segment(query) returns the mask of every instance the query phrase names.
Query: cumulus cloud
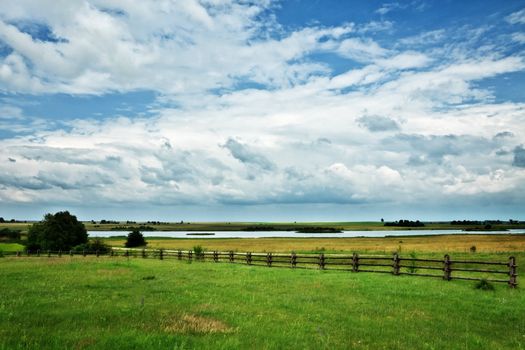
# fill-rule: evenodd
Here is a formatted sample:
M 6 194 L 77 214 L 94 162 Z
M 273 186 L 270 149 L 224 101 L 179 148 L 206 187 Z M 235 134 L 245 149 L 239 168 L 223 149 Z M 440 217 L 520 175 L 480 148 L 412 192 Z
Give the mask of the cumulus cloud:
M 494 147 L 493 143 L 489 140 L 481 137 L 477 137 L 469 135 L 430 135 L 400 134 L 385 140 L 385 145 L 391 145 L 398 149 L 404 149 L 409 152 L 424 155 L 427 159 L 432 160 L 437 162 L 441 162 L 445 156 L 459 156 L 465 154 L 482 153 L 492 150 Z
M 417 205 L 432 197 L 437 202 L 486 203 L 511 198 L 513 202 L 524 204 L 517 195 L 524 186 L 524 146 L 516 146 L 525 136 L 525 103 L 513 100 L 502 102 L 482 82 L 488 78 L 495 79 L 525 70 L 523 55 L 515 50 L 512 54 L 491 35 L 478 34 L 477 40 L 445 40 L 450 30 L 438 29 L 391 42 L 373 34 L 382 30 L 396 30 L 396 23 L 342 24 L 338 26 L 311 25 L 292 29 L 283 27 L 273 15 L 271 1 L 165 1 L 153 6 L 146 1 L 68 1 L 57 7 L 53 0 L 13 2 L 2 7 L 0 19 L 0 40 L 6 48 L 0 56 L 0 90 L 13 95 L 23 92 L 38 94 L 57 93 L 99 95 L 112 91 L 148 90 L 158 92 L 148 117 L 128 111 L 101 121 L 76 119 L 51 127 L 52 121 L 25 114 L 23 106 L 4 99 L 0 109 L 0 184 L 0 203 L 5 205 L 55 203 L 79 205 L 144 203 L 150 205 L 256 205 L 279 204 Z M 386 14 L 397 7 L 392 3 L 377 13 Z M 520 23 L 515 13 L 505 20 Z M 334 70 L 331 59 L 341 64 Z M 16 135 L 2 134 L 3 129 Z
M 513 161 L 513 166 L 518 167 L 525 168 L 525 148 L 521 145 L 516 147 L 515 147 L 513 151 L 514 156 Z
M 372 132 L 385 131 L 391 131 L 400 129 L 398 123 L 390 118 L 382 116 L 363 116 L 358 119 L 359 125 L 367 129 Z
M 253 150 L 248 146 L 239 142 L 233 138 L 229 138 L 223 146 L 224 148 L 228 149 L 233 157 L 243 163 L 257 166 L 258 167 L 263 170 L 271 170 L 275 167 L 273 163 L 268 160 L 265 156 Z
M 2 9 L 3 15 L 0 21 L 0 40 L 14 52 L 0 59 L 0 90 L 45 93 L 55 92 L 100 94 L 109 91 L 128 91 L 136 89 L 149 89 L 166 93 L 190 93 L 234 86 L 241 79 L 272 86 L 278 86 L 299 82 L 323 68 L 319 65 L 296 61 L 307 53 L 322 46 L 321 37 L 335 39 L 352 30 L 351 26 L 330 28 L 308 28 L 278 36 L 277 25 L 264 13 L 270 5 L 269 1 L 252 2 L 224 1 L 219 3 L 190 1 L 164 2 L 162 6 L 150 6 L 144 1 L 112 2 L 94 0 L 87 2 L 71 1 L 65 6 L 56 7 L 52 3 L 46 4 L 54 10 L 45 9 L 46 3 L 27 2 L 6 4 Z M 18 24 L 36 19 L 47 29 L 48 34 L 44 37 Z

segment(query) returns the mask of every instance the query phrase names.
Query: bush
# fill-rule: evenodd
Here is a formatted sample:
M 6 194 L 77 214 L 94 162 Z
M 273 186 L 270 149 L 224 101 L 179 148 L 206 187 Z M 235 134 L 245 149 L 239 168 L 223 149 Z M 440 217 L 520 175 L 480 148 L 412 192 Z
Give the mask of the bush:
M 475 287 L 476 289 L 485 290 L 493 290 L 495 289 L 493 285 L 488 281 L 485 279 L 481 279 L 480 281 L 476 283 Z
M 140 231 L 136 229 L 134 229 L 128 234 L 126 244 L 125 242 L 125 247 L 131 248 L 134 247 L 138 247 L 147 245 L 147 243 L 144 238 L 144 237 Z
M 16 242 L 20 240 L 21 239 L 21 235 L 19 230 L 14 230 L 7 228 L 2 228 L 4 229 L 0 229 L 0 240 L 10 242 Z
M 203 260 L 204 258 L 204 250 L 205 250 L 202 246 L 198 245 L 193 247 L 193 251 L 195 255 L 195 259 L 198 260 Z
M 33 250 L 37 249 L 57 251 L 59 250 L 66 251 L 77 245 L 87 243 L 88 239 L 88 235 L 85 226 L 77 220 L 76 216 L 72 215 L 67 211 L 51 214 L 46 214 L 43 221 L 33 224 L 28 230 L 27 248 Z
M 104 254 L 108 253 L 111 251 L 111 247 L 105 244 L 102 239 L 98 238 L 95 238 L 86 243 L 75 246 L 72 250 L 79 252 L 85 251 L 90 252 L 94 252 L 98 251 L 99 253 Z
M 416 261 L 412 260 L 411 259 L 410 264 L 407 268 L 408 272 L 411 273 L 416 273 L 418 270 L 417 266 Z M 417 256 L 415 252 L 411 252 L 410 255 L 411 258 L 413 259 L 417 259 Z
M 475 245 L 474 245 L 470 247 L 470 251 L 471 253 L 475 253 L 477 249 Z

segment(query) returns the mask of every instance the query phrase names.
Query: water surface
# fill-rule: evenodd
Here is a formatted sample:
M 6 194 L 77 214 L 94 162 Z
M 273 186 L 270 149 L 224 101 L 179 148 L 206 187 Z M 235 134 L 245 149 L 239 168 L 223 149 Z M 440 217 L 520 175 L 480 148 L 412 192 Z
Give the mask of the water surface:
M 425 235 L 464 234 L 525 234 L 525 229 L 512 229 L 507 231 L 472 231 L 468 232 L 459 230 L 395 230 L 373 231 L 344 231 L 340 233 L 298 233 L 294 231 L 141 231 L 145 237 L 188 238 L 196 239 L 233 238 L 339 238 L 362 237 L 410 236 Z M 88 231 L 90 237 L 105 237 L 126 236 L 129 231 Z M 214 235 L 198 235 L 204 233 L 211 233 Z

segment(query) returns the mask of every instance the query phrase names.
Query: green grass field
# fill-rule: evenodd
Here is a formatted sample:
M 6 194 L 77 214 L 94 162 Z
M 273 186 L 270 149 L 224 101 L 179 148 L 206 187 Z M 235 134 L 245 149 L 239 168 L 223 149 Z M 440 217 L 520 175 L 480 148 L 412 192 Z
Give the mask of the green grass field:
M 25 248 L 25 246 L 21 244 L 15 243 L 0 243 L 0 252 L 10 252 L 23 251 Z
M 23 258 L 0 258 L 0 349 L 284 349 L 523 349 L 525 345 L 525 295 L 522 289 L 513 290 L 504 285 L 496 285 L 495 291 L 474 290 L 474 283 L 398 276 L 311 270 L 299 270 L 253 267 L 225 263 L 197 262 L 190 263 L 173 260 L 133 259 L 101 257 Z

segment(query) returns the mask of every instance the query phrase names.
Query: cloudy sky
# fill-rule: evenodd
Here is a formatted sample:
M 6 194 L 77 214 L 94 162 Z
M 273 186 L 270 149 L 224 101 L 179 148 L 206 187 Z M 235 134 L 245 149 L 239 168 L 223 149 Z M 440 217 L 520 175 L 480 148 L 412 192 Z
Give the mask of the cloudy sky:
M 225 220 L 371 220 L 408 218 L 430 220 L 477 218 L 525 219 L 525 1 L 385 1 L 305 0 L 0 0 L 0 217 L 37 220 L 46 212 L 67 209 L 83 219 Z

